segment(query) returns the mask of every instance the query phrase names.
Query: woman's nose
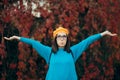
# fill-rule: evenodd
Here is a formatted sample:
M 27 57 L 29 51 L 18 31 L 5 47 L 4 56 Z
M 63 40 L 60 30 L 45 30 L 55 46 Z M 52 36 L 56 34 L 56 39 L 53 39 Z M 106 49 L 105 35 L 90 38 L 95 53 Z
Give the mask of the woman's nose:
M 62 36 L 60 40 L 63 41 L 64 39 L 63 40 Z

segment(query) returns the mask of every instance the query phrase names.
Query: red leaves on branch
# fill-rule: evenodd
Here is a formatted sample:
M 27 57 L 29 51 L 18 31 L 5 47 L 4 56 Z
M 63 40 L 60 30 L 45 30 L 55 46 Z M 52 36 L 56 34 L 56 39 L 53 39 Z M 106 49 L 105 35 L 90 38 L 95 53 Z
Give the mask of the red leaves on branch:
M 109 64 L 105 64 L 107 65 L 105 69 L 104 67 L 105 76 L 109 78 L 107 79 L 112 79 L 114 74 L 114 72 L 113 67 Z M 108 67 L 109 67 L 109 68 L 108 69 Z
M 36 65 L 35 61 L 31 58 L 30 57 L 29 61 L 28 61 L 31 67 L 36 67 Z
M 19 80 L 19 77 L 20 79 L 23 75 L 22 72 L 19 71 L 16 73 L 18 77 L 18 80 Z
M 6 53 L 4 49 L 5 49 L 5 48 L 4 44 L 0 44 L 0 53 L 1 59 L 4 59 L 6 57 Z
M 52 27 L 52 25 L 54 22 L 53 23 L 54 19 L 50 18 L 51 19 L 46 19 L 46 23 L 45 27 L 48 28 Z
M 98 67 L 91 63 L 92 64 L 87 65 L 89 66 L 85 68 L 85 75 L 83 75 L 82 80 L 97 79 L 97 77 L 100 73 L 100 69 L 99 71 Z
M 115 59 L 118 61 L 120 61 L 120 53 L 119 52 L 115 54 Z
M 9 68 L 14 69 L 17 67 L 17 64 L 13 63 L 12 62 L 9 66 Z
M 71 32 L 72 37 L 73 36 L 77 36 L 77 34 L 79 31 L 79 27 L 75 26 L 70 30 Z
M 43 8 L 41 8 L 39 9 L 42 17 L 47 18 L 50 14 L 47 9 Z
M 26 65 L 23 61 L 19 61 L 18 64 L 18 68 L 19 70 L 24 72 L 26 69 Z
M 84 0 L 79 0 L 79 10 L 82 14 L 83 13 L 85 12 L 85 8 L 88 8 L 89 4 Z

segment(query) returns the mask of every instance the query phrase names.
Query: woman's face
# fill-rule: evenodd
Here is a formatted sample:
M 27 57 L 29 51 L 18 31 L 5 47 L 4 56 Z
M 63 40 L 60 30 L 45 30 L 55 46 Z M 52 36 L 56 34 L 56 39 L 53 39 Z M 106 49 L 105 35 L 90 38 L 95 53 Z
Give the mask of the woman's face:
M 66 34 L 61 32 L 62 33 L 58 33 L 56 37 L 57 37 L 56 40 L 59 48 L 64 48 L 66 44 L 67 40 L 67 35 Z

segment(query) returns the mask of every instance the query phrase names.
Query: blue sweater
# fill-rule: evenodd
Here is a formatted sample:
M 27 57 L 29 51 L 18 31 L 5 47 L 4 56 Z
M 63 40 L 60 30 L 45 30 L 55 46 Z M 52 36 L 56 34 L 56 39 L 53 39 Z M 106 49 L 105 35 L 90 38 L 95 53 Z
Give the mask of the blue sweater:
M 57 54 L 52 54 L 51 57 L 48 71 L 46 76 L 46 80 L 77 80 L 77 76 L 75 67 L 75 63 L 76 61 L 79 57 L 86 49 L 91 44 L 95 41 L 101 38 L 102 36 L 100 34 L 97 34 L 93 35 L 82 41 L 77 44 L 70 47 L 70 49 L 71 49 L 73 53 L 74 59 L 73 59 L 72 55 L 68 53 L 61 48 L 57 51 Z M 47 64 L 49 62 L 49 58 L 51 51 L 51 47 L 49 47 L 40 43 L 40 42 L 35 40 L 22 37 L 21 36 L 20 41 L 21 41 L 28 44 L 32 45 L 32 46 L 38 53 L 38 54 L 44 58 Z

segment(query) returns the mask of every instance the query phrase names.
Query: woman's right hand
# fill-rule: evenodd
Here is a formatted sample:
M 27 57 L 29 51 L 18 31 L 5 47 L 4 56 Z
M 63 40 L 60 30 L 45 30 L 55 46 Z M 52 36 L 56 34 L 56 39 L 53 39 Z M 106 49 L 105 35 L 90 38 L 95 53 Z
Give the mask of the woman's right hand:
M 9 37 L 4 37 L 4 39 L 8 40 L 12 40 L 17 39 L 15 40 L 20 40 L 20 37 L 18 36 L 13 36 L 11 37 L 7 38 Z

